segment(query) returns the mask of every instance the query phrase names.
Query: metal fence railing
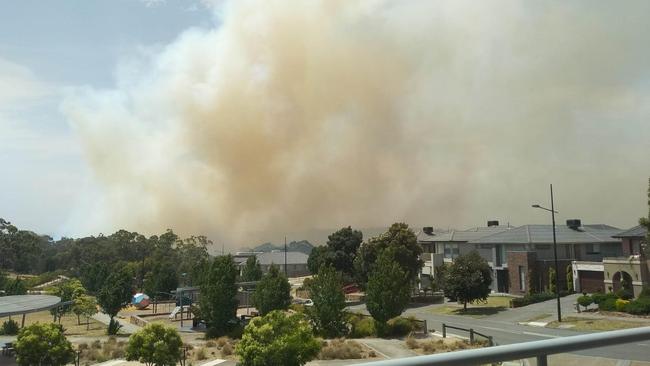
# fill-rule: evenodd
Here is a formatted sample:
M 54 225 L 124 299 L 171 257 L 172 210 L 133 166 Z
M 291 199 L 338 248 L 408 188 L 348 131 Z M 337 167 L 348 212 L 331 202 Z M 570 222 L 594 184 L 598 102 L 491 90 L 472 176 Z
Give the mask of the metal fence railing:
M 637 328 L 595 333 L 535 341 L 453 352 L 422 356 L 404 358 L 357 364 L 359 366 L 432 366 L 443 365 L 447 366 L 478 365 L 536 357 L 538 366 L 546 366 L 548 355 L 622 344 L 650 340 L 650 327 Z

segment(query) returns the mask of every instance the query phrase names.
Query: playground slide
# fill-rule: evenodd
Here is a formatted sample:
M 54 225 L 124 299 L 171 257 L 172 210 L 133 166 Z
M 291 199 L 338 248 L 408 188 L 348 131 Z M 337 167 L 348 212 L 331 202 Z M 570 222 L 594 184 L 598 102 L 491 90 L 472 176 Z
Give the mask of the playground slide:
M 181 308 L 180 306 L 176 306 L 170 314 L 169 317 L 171 319 L 175 318 L 176 315 L 180 312 Z

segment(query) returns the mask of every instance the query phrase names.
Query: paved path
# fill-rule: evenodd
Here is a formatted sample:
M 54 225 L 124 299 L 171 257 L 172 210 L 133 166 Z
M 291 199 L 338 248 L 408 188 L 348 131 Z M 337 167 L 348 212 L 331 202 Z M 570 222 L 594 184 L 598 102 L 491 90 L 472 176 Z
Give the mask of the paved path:
M 122 319 L 115 317 L 114 319 L 118 321 L 122 327 L 120 331 L 127 334 L 131 334 L 136 332 L 142 328 L 128 322 L 128 320 Z M 92 318 L 104 324 L 108 325 L 110 321 L 110 317 L 106 314 L 99 312 L 92 316 Z
M 430 329 L 441 330 L 443 323 L 464 328 L 472 328 L 482 333 L 493 336 L 496 344 L 509 344 L 585 334 L 588 332 L 580 332 L 572 330 L 534 327 L 518 324 L 541 314 L 555 314 L 556 308 L 555 299 L 541 303 L 533 304 L 522 308 L 508 309 L 495 315 L 478 318 L 466 316 L 436 314 L 431 311 L 435 307 L 444 305 L 433 305 L 409 308 L 404 315 L 412 315 L 420 319 L 426 319 Z M 627 360 L 650 361 L 650 341 L 640 342 L 581 351 L 573 353 L 581 355 L 601 357 L 612 359 Z M 571 295 L 561 299 L 561 304 L 563 316 L 573 316 L 577 314 L 573 305 L 578 295 Z M 366 312 L 364 304 L 350 308 L 351 310 Z M 448 333 L 464 336 L 468 336 L 459 331 L 451 331 Z
M 403 340 L 373 338 L 354 339 L 354 340 L 365 345 L 375 351 L 379 355 L 387 359 L 417 356 L 418 354 L 406 347 Z

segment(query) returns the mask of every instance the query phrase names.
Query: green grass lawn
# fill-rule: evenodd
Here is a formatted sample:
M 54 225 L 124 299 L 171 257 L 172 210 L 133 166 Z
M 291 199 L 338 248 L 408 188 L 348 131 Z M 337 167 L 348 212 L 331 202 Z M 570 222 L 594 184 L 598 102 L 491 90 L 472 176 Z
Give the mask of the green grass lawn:
M 640 322 L 616 320 L 569 317 L 563 319 L 561 323 L 554 321 L 548 324 L 547 327 L 554 328 L 559 328 L 560 326 L 573 325 L 570 329 L 578 331 L 605 331 L 641 327 L 648 326 L 648 322 Z
M 437 314 L 460 315 L 474 317 L 478 318 L 490 315 L 492 315 L 505 310 L 510 307 L 510 300 L 513 298 L 509 296 L 489 296 L 487 301 L 467 304 L 467 308 L 465 311 L 462 304 L 449 304 L 442 306 L 433 308 L 430 312 Z

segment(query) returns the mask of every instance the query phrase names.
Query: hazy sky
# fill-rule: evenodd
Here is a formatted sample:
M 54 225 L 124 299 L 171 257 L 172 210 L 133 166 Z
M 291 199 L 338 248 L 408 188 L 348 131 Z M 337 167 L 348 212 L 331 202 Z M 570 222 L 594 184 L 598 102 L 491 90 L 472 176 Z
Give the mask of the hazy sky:
M 495 219 L 515 225 L 549 222 L 544 212 L 530 208 L 531 203 L 548 204 L 548 183 L 554 183 L 559 219 L 580 218 L 585 222 L 631 227 L 648 211 L 645 202 L 650 160 L 650 3 L 642 0 L 615 4 L 608 1 L 382 1 L 161 1 L 114 0 L 108 1 L 0 1 L 0 215 L 22 227 L 56 236 L 111 232 L 121 227 L 150 234 L 169 228 L 184 234 L 204 234 L 233 246 L 282 238 L 301 239 L 339 226 L 381 227 L 399 220 L 418 226 L 467 228 Z

